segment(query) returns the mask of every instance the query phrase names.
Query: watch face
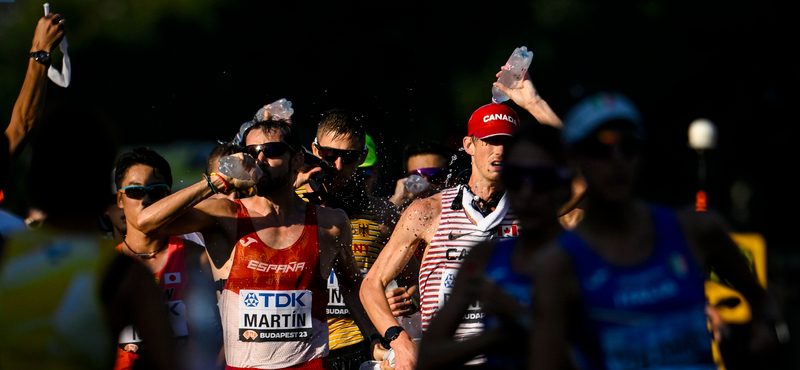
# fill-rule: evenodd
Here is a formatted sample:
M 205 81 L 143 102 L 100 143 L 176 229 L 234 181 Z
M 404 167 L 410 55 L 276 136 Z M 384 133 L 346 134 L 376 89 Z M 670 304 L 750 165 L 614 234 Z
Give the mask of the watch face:
M 42 63 L 49 63 L 50 61 L 50 57 L 49 53 L 42 51 L 36 51 L 38 52 L 31 53 L 31 57 L 36 61 Z

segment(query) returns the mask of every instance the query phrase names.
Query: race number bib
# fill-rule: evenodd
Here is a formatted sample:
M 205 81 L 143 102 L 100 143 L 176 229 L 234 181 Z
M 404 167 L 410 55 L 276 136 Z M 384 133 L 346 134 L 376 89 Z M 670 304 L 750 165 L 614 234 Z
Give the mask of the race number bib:
M 248 290 L 242 289 L 239 293 L 239 340 L 249 342 L 284 341 L 306 341 L 312 336 L 312 292 L 307 290 Z
M 446 304 L 449 299 L 452 292 L 458 269 L 444 268 L 441 275 L 441 281 L 439 289 L 439 303 L 440 307 L 445 304 Z M 482 323 L 483 314 L 480 301 L 475 301 L 468 306 L 467 310 L 462 319 L 462 323 Z
M 186 306 L 182 300 L 170 301 L 165 302 L 165 307 L 167 311 L 174 338 L 185 338 L 188 334 L 188 328 L 186 316 Z M 120 333 L 118 340 L 119 348 L 128 352 L 137 353 L 142 349 L 141 345 L 142 339 L 137 329 L 132 325 L 127 325 Z
M 327 281 L 328 303 L 326 311 L 327 311 L 327 318 L 351 318 L 349 311 L 346 306 L 339 286 L 339 282 L 335 273 L 332 269 L 329 278 Z

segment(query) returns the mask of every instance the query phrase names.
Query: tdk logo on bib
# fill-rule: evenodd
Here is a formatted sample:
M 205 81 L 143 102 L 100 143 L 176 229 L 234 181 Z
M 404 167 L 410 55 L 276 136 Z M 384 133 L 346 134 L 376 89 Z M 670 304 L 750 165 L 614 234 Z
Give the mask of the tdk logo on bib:
M 301 291 L 302 292 L 280 293 L 248 293 L 244 299 L 244 304 L 248 307 L 262 307 L 267 308 L 274 307 L 278 308 L 291 307 L 306 307 L 305 296 L 307 292 Z
M 249 293 L 244 300 L 245 305 L 248 307 L 257 307 L 259 302 L 259 301 L 255 293 Z

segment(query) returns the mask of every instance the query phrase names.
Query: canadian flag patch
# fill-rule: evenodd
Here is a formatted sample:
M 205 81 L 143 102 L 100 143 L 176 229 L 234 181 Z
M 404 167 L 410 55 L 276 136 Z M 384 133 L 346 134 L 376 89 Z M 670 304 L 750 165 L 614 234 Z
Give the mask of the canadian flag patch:
M 177 273 L 168 273 L 164 274 L 164 278 L 165 284 L 173 284 L 180 283 L 181 281 L 181 276 L 179 272 Z
M 498 228 L 498 233 L 500 237 L 516 237 L 518 236 L 518 232 L 517 225 L 501 225 L 499 229 Z

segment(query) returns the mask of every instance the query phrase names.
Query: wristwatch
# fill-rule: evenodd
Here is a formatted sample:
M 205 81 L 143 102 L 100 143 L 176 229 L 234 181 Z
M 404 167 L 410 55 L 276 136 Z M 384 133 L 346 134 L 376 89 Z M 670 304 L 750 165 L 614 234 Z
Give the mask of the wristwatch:
M 42 64 L 48 68 L 51 64 L 51 57 L 50 53 L 41 50 L 39 51 L 33 52 L 29 54 L 29 57 L 32 58 L 37 62 Z
M 385 331 L 384 338 L 384 342 L 388 348 L 386 349 L 391 348 L 391 344 L 390 343 L 397 338 L 404 329 L 400 326 L 393 326 L 389 328 Z

